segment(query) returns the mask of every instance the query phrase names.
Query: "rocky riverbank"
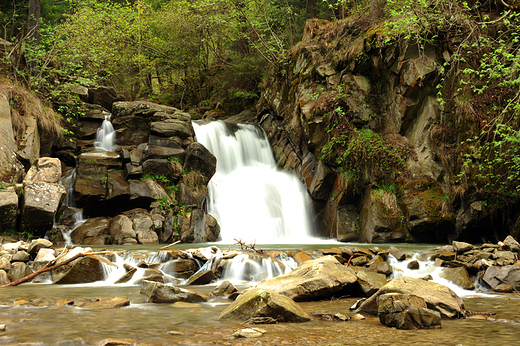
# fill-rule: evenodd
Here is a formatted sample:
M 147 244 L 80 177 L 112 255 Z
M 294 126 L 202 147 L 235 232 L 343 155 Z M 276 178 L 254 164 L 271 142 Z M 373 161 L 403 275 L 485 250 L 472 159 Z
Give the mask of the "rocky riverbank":
M 465 310 L 463 300 L 447 287 L 430 281 L 432 277 L 413 278 L 399 274 L 398 263 L 406 263 L 412 274 L 428 261 L 429 265 L 443 268 L 441 276 L 450 282 L 467 290 L 475 289 L 474 282 L 494 292 L 512 292 L 520 289 L 518 274 L 520 245 L 510 237 L 497 244 L 484 244 L 479 247 L 459 242 L 425 251 L 414 256 L 393 246 L 386 249 L 376 247 L 364 248 L 353 246 L 315 250 L 273 250 L 263 251 L 258 249 L 224 250 L 215 247 L 181 250 L 163 250 L 158 252 L 128 251 L 93 251 L 88 248 L 54 248 L 51 242 L 39 239 L 28 242 L 4 243 L 0 249 L 0 279 L 4 285 L 26 276 L 50 263 L 57 265 L 76 256 L 80 257 L 51 271 L 44 272 L 35 278 L 33 282 L 64 284 L 81 284 L 106 280 L 111 275 L 113 283 L 140 285 L 146 301 L 152 303 L 205 302 L 217 299 L 235 301 L 220 314 L 222 319 L 252 320 L 256 323 L 281 322 L 300 322 L 313 318 L 349 319 L 354 317 L 331 316 L 308 316 L 297 303 L 348 296 L 367 299 L 356 308 L 361 314 L 378 314 L 382 323 L 402 329 L 440 327 L 442 318 L 464 317 L 473 314 Z M 84 308 L 121 307 L 129 304 L 127 297 L 98 297 L 94 300 L 78 299 L 51 301 L 41 299 L 4 301 L 0 304 L 11 306 L 52 306 L 71 305 Z M 238 288 L 225 279 L 234 261 L 240 257 L 243 268 L 238 281 L 253 283 L 253 290 Z M 254 270 L 263 263 L 269 264 L 265 268 L 276 267 L 278 272 L 271 278 L 265 270 Z M 200 288 L 219 282 L 209 294 Z M 292 264 L 295 268 L 285 269 Z

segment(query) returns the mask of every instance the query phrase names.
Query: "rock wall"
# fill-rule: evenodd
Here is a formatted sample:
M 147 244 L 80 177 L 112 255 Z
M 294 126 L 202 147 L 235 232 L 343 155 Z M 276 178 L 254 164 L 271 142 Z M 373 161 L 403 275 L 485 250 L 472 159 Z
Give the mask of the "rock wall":
M 257 120 L 267 133 L 279 166 L 298 175 L 313 198 L 316 214 L 316 227 L 320 235 L 346 241 L 389 242 L 401 241 L 440 242 L 456 239 L 481 241 L 485 238 L 495 241 L 509 232 L 496 222 L 493 232 L 485 227 L 491 222 L 489 211 L 481 201 L 479 209 L 471 206 L 478 202 L 470 191 L 462 197 L 452 186 L 456 169 L 439 149 L 446 143 L 453 119 L 452 104 L 438 104 L 436 87 L 440 78 L 439 72 L 445 61 L 449 61 L 450 53 L 435 46 L 420 47 L 412 42 L 402 41 L 398 44 L 385 46 L 373 31 L 355 32 L 357 24 L 344 21 L 339 24 L 315 20 L 309 20 L 302 42 L 290 51 L 290 63 L 271 80 L 257 105 Z M 338 25 L 343 25 L 344 35 L 350 34 L 353 38 L 348 46 L 339 45 L 341 37 L 329 35 L 329 31 L 336 30 Z M 453 80 L 444 85 L 446 99 L 454 98 Z M 349 159 L 358 152 L 364 153 L 362 162 Z M 468 121 L 465 135 L 471 135 L 472 123 Z

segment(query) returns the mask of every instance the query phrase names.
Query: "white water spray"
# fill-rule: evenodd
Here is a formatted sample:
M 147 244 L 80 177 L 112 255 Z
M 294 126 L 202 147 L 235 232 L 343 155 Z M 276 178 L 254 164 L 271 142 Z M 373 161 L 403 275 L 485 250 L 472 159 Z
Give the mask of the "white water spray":
M 109 151 L 113 151 L 114 149 L 115 130 L 110 120 L 110 114 L 105 116 L 105 119 L 100 127 L 97 131 L 96 136 L 96 141 L 93 145 L 98 149 Z
M 66 197 L 64 203 L 67 207 L 72 208 L 76 208 L 75 200 L 73 195 L 74 191 L 74 185 L 76 181 L 76 172 L 77 170 L 76 167 L 70 171 L 69 174 L 63 176 L 60 180 L 60 184 L 64 186 L 66 190 Z M 82 209 L 79 209 L 71 216 L 75 221 L 74 227 L 67 232 L 62 229 L 62 234 L 64 238 L 66 245 L 72 245 L 71 235 L 72 231 L 85 222 L 86 220 L 84 217 Z
M 276 169 L 276 163 L 273 157 L 270 146 L 262 129 L 252 124 L 228 124 L 221 121 L 207 122 L 193 122 L 196 135 L 196 140 L 210 150 L 217 159 L 217 169 L 208 186 L 209 194 L 208 213 L 217 219 L 221 228 L 222 241 L 233 243 L 235 238 L 246 242 L 269 243 L 285 243 L 292 244 L 315 243 L 316 239 L 311 237 L 312 230 L 308 196 L 305 188 L 295 175 Z

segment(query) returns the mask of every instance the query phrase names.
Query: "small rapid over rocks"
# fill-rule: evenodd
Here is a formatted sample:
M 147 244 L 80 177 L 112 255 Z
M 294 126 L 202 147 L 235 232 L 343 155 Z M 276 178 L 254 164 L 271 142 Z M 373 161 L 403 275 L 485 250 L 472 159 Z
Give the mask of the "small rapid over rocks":
M 233 124 L 220 121 L 210 122 L 193 122 L 197 141 L 210 150 L 217 159 L 217 169 L 208 186 L 209 191 L 207 212 L 217 219 L 221 227 L 222 242 L 234 242 L 234 239 L 241 239 L 246 242 L 269 243 L 312 243 L 317 241 L 312 236 L 311 216 L 306 190 L 296 176 L 277 169 L 270 146 L 262 129 L 252 124 Z

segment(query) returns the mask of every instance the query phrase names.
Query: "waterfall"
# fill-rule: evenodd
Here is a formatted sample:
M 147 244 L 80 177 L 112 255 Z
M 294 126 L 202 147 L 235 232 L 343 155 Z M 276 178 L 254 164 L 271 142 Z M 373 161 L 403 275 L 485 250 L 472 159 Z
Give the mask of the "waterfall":
M 75 210 L 76 206 L 74 196 L 74 185 L 76 181 L 76 174 L 77 168 L 75 167 L 69 172 L 60 179 L 60 184 L 64 186 L 66 190 L 66 197 L 64 203 L 64 205 Z M 63 236 L 67 245 L 73 245 L 72 243 L 70 234 L 71 234 L 73 230 L 85 222 L 85 221 L 82 209 L 79 209 L 71 216 L 75 221 L 74 227 L 68 232 L 62 231 Z
M 261 128 L 252 124 L 231 124 L 220 121 L 208 122 L 193 122 L 197 141 L 205 146 L 217 159 L 216 172 L 208 185 L 209 194 L 207 212 L 218 220 L 223 241 L 233 243 L 235 238 L 245 242 L 272 243 L 289 243 L 294 244 L 315 243 L 316 239 L 311 237 L 312 231 L 311 214 L 309 206 L 309 199 L 306 189 L 296 176 L 278 169 L 264 132 Z
M 109 151 L 114 151 L 114 143 L 115 133 L 114 128 L 110 120 L 110 114 L 105 116 L 105 119 L 100 127 L 97 131 L 96 136 L 96 141 L 94 144 L 97 150 L 98 149 Z

